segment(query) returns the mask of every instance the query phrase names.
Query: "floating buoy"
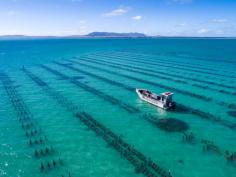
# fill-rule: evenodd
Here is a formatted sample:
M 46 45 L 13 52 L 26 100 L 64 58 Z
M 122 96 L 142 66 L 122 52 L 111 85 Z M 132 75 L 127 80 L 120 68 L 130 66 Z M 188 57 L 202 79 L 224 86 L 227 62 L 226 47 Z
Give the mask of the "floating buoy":
M 48 168 L 52 167 L 51 166 L 49 162 L 47 164 Z
M 36 149 L 34 154 L 36 158 L 37 156 L 38 158 L 38 154 L 39 155 L 37 150 Z
M 56 163 L 53 159 L 53 165 L 55 168 L 56 164 Z
M 42 173 L 44 170 L 44 166 L 42 162 L 41 163 L 40 169 Z

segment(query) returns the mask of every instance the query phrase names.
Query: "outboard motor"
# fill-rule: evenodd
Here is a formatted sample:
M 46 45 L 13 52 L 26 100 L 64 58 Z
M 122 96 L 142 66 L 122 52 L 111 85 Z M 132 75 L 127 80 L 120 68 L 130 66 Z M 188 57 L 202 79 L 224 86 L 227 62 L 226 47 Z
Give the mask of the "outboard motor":
M 175 109 L 176 107 L 176 103 L 174 102 L 170 102 L 168 105 L 170 109 Z

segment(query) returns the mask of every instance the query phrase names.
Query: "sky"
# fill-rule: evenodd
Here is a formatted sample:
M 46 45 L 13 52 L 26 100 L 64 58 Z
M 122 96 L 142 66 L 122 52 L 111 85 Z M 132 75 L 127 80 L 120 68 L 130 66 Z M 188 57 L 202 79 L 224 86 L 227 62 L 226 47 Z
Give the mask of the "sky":
M 177 36 L 209 36 L 236 37 L 236 0 L 0 0 L 0 35 L 35 35 L 39 36 L 50 35 L 62 36 L 71 35 L 83 35 L 94 31 L 117 32 L 137 32 L 144 33 L 148 35 Z

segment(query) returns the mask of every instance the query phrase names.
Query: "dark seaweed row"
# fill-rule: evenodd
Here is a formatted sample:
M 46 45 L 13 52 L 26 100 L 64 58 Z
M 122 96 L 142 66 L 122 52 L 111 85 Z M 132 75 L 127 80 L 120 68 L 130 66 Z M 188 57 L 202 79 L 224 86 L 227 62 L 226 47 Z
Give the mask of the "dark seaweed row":
M 150 158 L 148 158 L 143 154 L 137 150 L 131 145 L 125 142 L 121 137 L 117 135 L 108 128 L 93 118 L 92 116 L 85 112 L 78 112 L 76 113 L 72 111 L 74 114 L 81 122 L 98 135 L 102 137 L 102 139 L 108 143 L 108 145 L 118 152 L 119 152 L 121 156 L 125 158 L 134 166 L 137 173 L 141 173 L 148 177 L 159 177 L 157 176 L 166 177 L 171 177 L 171 174 L 152 161 Z M 31 72 L 27 70 L 27 72 L 25 72 L 31 79 L 49 95 L 53 94 L 52 97 L 53 98 L 61 105 L 61 101 L 59 103 L 57 98 L 56 100 L 54 96 L 55 95 L 61 96 L 61 94 L 53 89 L 47 85 L 43 85 L 38 82 L 36 82 L 40 80 L 43 82 L 39 77 L 35 75 Z M 63 102 L 62 106 L 66 108 L 69 112 L 71 107 L 77 107 L 71 103 L 73 105 L 67 105 Z M 60 100 L 64 100 L 66 98 L 62 97 Z M 66 102 L 70 102 L 68 99 Z M 50 90 L 50 92 L 47 91 Z
M 206 60 L 206 58 L 194 56 L 190 56 L 185 54 L 177 54 L 180 52 L 175 53 L 177 52 L 160 52 L 156 54 L 152 54 L 154 56 L 161 54 L 162 55 L 171 55 L 175 57 L 189 58 L 197 60 L 201 60 L 207 62 L 205 61 L 210 61 L 208 60 Z M 235 65 L 235 62 L 230 61 L 226 60 L 210 60 L 212 63 L 212 65 L 210 63 L 210 66 L 215 66 L 214 65 L 214 63 L 215 61 L 218 62 L 220 61 L 221 62 L 229 64 L 227 63 L 234 63 Z M 133 49 L 133 53 L 134 52 L 138 54 L 137 51 L 136 49 Z M 149 55 L 151 54 L 143 53 L 138 53 L 140 54 Z M 130 50 L 130 48 L 128 52 L 132 51 Z
M 169 89 L 173 91 L 177 91 L 183 94 L 188 95 L 195 98 L 203 99 L 204 101 L 208 101 L 212 100 L 208 97 L 207 97 L 200 95 L 192 93 L 174 88 L 155 83 L 156 85 L 157 86 L 161 88 Z M 105 63 L 105 61 L 103 62 L 104 61 L 93 60 L 89 60 L 93 58 L 91 58 L 85 57 L 87 58 L 82 58 L 82 61 L 84 61 L 98 64 L 108 66 L 114 68 L 120 69 L 128 71 L 135 72 L 137 73 L 137 72 L 137 71 L 127 68 L 125 68 L 111 64 L 108 62 Z M 143 74 L 147 75 L 146 74 L 146 73 L 140 71 L 139 73 L 138 71 L 138 73 Z M 130 76 L 129 77 L 133 79 L 136 77 Z M 127 76 L 129 75 L 122 74 L 121 75 Z M 149 75 L 148 72 L 147 74 Z M 140 78 L 135 78 L 138 79 Z M 153 83 L 155 82 L 150 82 Z M 147 82 L 149 82 L 148 80 Z
M 226 151 L 225 153 L 225 157 L 228 162 L 235 162 L 236 160 L 236 151 L 232 152 Z
M 232 92 L 220 89 L 211 88 L 207 86 L 203 86 L 198 84 L 191 84 L 186 81 L 181 80 L 177 79 L 173 79 L 173 77 L 182 78 L 188 80 L 197 81 L 195 82 L 205 83 L 211 85 L 218 86 L 231 89 L 236 89 L 236 87 L 232 85 L 231 86 L 227 85 L 204 80 L 188 77 L 176 74 L 172 74 L 170 73 L 157 70 L 150 69 L 138 67 L 139 66 L 128 65 L 115 62 L 109 62 L 111 63 L 119 66 L 131 68 L 141 70 L 141 71 L 139 71 L 135 70 L 135 72 L 146 75 L 156 77 L 167 80 L 171 80 L 178 83 L 186 84 L 200 88 L 205 89 L 212 91 L 216 91 L 217 92 L 226 94 L 231 95 L 236 95 L 236 92 Z M 106 60 L 99 59 L 99 61 L 102 61 L 107 62 Z M 144 72 L 141 72 L 143 71 L 147 71 L 152 73 L 152 74 Z M 119 59 L 115 59 L 122 62 L 124 61 L 120 59 Z M 167 76 L 172 76 L 170 77 L 165 77 Z M 157 74 L 155 73 L 159 73 L 159 74 Z M 162 75 L 164 75 L 166 76 L 162 76 Z
M 188 135 L 185 132 L 189 127 L 186 123 L 177 119 L 170 118 L 168 119 L 159 119 L 150 114 L 144 114 L 139 117 L 147 121 L 156 127 L 162 130 L 170 132 L 184 132 L 184 141 L 189 143 L 193 143 L 195 136 L 193 136 L 193 134 Z M 129 89 L 132 88 L 121 83 L 111 80 L 105 78 L 100 76 L 97 77 L 97 75 L 78 69 L 74 67 L 69 63 L 65 64 L 63 64 L 59 62 L 53 62 L 59 65 L 67 68 L 71 70 L 91 76 L 103 81 L 110 83 L 110 84 L 119 86 L 133 92 L 134 89 Z M 213 144 L 203 144 L 203 148 L 204 152 L 210 152 L 217 153 L 220 151 L 219 147 L 212 143 Z M 182 110 L 184 109 L 188 111 L 205 119 L 206 117 L 202 117 L 202 112 L 194 109 L 190 110 L 182 105 L 180 105 L 180 106 Z M 214 117 L 213 116 L 213 119 L 211 114 L 204 115 L 208 117 L 206 118 L 215 122 L 220 122 L 222 121 Z M 228 126 L 227 122 L 226 124 L 223 120 L 222 125 Z M 96 133 L 97 135 L 101 135 L 97 132 Z
M 135 89 L 136 88 L 131 87 L 121 83 L 105 78 L 101 76 L 96 75 L 80 69 L 78 69 L 74 67 L 69 64 L 65 64 L 58 62 L 53 62 L 59 65 L 60 66 L 62 66 L 74 71 L 77 72 L 85 74 L 97 79 L 101 80 L 108 83 L 112 85 L 115 85 L 128 90 L 134 93 Z M 151 117 L 149 118 L 152 118 L 152 121 L 150 121 L 147 117 L 143 119 L 146 120 L 150 123 L 154 125 L 156 127 L 160 128 L 157 123 L 158 121 L 158 119 L 153 120 L 155 118 Z M 141 118 L 143 118 L 142 115 Z M 105 94 L 104 92 L 103 94 Z
M 21 126 L 25 133 L 25 135 L 29 140 L 28 139 L 28 143 L 31 148 L 36 148 L 33 155 L 37 158 L 42 158 L 44 157 L 53 155 L 51 150 L 50 152 L 49 150 L 49 146 L 47 144 L 47 138 L 46 136 L 42 134 L 42 130 L 36 126 L 36 125 L 33 121 L 33 116 L 29 110 L 27 106 L 21 96 L 16 89 L 17 88 L 13 85 L 13 81 L 10 78 L 6 73 L 0 73 L 0 80 L 1 80 L 5 90 L 13 107 L 17 114 L 17 116 L 21 125 Z M 41 169 L 41 166 L 39 167 L 41 172 L 46 172 L 46 171 Z M 54 168 L 50 168 L 49 170 L 48 168 L 47 172 L 53 169 Z M 53 149 L 52 145 L 51 147 L 50 145 L 50 149 Z M 54 149 L 53 152 L 55 152 Z M 38 148 L 36 147 L 39 146 Z M 43 163 L 42 161 L 41 164 Z
M 135 77 L 120 73 L 123 77 L 128 77 L 134 79 L 138 81 L 142 81 L 142 82 L 156 86 L 161 88 L 168 89 L 168 90 L 180 93 L 184 95 L 187 95 L 191 97 L 199 99 L 205 101 L 210 101 L 214 102 L 219 105 L 222 106 L 224 106 L 228 108 L 236 108 L 236 105 L 232 103 L 225 103 L 227 102 L 213 100 L 212 98 L 197 94 L 187 91 L 186 91 L 179 89 L 168 86 L 155 82 L 149 81 L 139 78 Z M 110 67 L 124 70 L 128 71 L 135 72 L 137 73 L 138 71 L 132 70 L 134 69 L 119 67 L 121 66 L 116 66 L 107 62 L 97 61 L 83 58 L 83 61 L 92 63 L 96 63 L 101 65 L 105 65 Z M 151 75 L 151 74 L 139 71 L 139 72 L 139 73 L 143 73 L 145 75 Z
M 206 140 L 202 140 L 201 142 L 203 145 L 203 151 L 206 152 L 212 152 L 218 155 L 222 155 L 222 150 L 216 145 L 215 145 L 213 141 Z M 225 158 L 228 161 L 226 162 L 234 163 L 236 160 L 236 151 L 232 152 L 231 152 L 227 150 L 226 150 L 224 154 Z
M 181 121 L 174 119 L 168 119 L 168 121 L 167 123 L 163 123 L 161 119 L 157 119 L 157 118 L 150 114 L 144 114 L 140 116 L 146 120 L 151 123 L 156 127 L 157 127 L 166 131 L 185 131 L 188 127 L 189 126 L 185 123 Z M 210 145 L 208 144 L 204 144 L 203 142 L 203 148 L 204 152 L 210 152 L 217 153 L 219 149 L 218 146 L 217 146 L 212 143 Z M 192 143 L 190 144 L 194 143 L 195 137 L 191 132 L 188 136 L 187 132 L 184 132 L 184 135 L 182 140 L 185 142 Z M 203 116 L 201 111 L 195 110 L 189 110 L 191 111 L 195 114 L 198 115 Z M 76 106 L 65 104 L 61 104 L 64 106 L 69 110 L 71 111 L 71 107 L 76 107 Z M 53 91 L 55 93 L 52 95 L 58 95 L 57 92 L 47 88 L 46 91 L 51 90 L 50 95 Z M 188 108 L 181 106 L 180 106 L 182 110 L 184 110 L 188 109 Z M 211 118 L 211 115 L 209 114 L 207 118 Z M 58 99 L 60 100 L 64 100 L 64 96 L 63 99 Z M 68 66 L 70 65 L 66 64 L 64 65 Z M 140 171 L 138 170 L 136 168 L 136 171 Z M 128 87 L 124 87 L 122 88 L 126 88 Z M 203 117 L 204 119 L 207 117 Z M 205 140 L 203 141 L 207 141 L 209 140 Z M 127 90 L 131 91 L 130 89 Z M 57 101 L 59 100 L 57 99 L 56 99 Z M 215 120 L 214 117 L 213 120 Z M 166 118 L 165 121 L 167 120 Z M 121 152 L 123 151 L 118 151 Z M 67 102 L 69 102 L 68 100 Z M 218 119 L 217 121 L 219 121 Z M 226 157 L 228 157 L 227 155 Z M 230 155 L 229 157 L 231 157 Z
M 212 114 L 201 111 L 197 109 L 192 108 L 178 103 L 176 112 L 177 111 L 181 111 L 181 112 L 193 114 L 203 119 L 211 121 L 222 125 L 228 128 L 232 129 L 236 127 L 236 124 L 232 124 L 232 123 L 222 119 L 219 117 L 217 117 Z M 98 76 L 100 77 L 96 77 L 96 78 L 111 84 L 118 86 L 127 90 L 133 93 L 134 93 L 133 88 L 133 87 L 124 84 L 117 81 L 116 81 L 109 79 L 105 78 L 106 77 Z M 119 73 L 104 69 L 100 68 L 90 65 L 79 63 L 80 65 L 84 65 L 84 66 L 92 68 L 99 71 L 105 72 L 116 75 L 120 75 L 124 77 L 123 74 Z M 80 70 L 75 69 L 74 71 L 80 72 L 83 70 L 79 69 Z M 108 80 L 109 80 L 109 82 L 105 81 Z M 100 79 L 100 78 L 104 78 L 104 79 Z M 85 72 L 82 73 L 85 74 Z M 89 75 L 92 76 L 92 74 Z
M 139 117 L 142 118 L 150 123 L 156 127 L 165 131 L 171 132 L 174 131 L 184 132 L 188 129 L 188 125 L 186 123 L 176 119 L 171 118 L 169 119 L 164 119 L 165 121 L 164 123 L 162 119 L 157 119 L 157 118 L 150 114 L 144 114 Z M 67 68 L 80 73 L 86 74 L 92 77 L 94 77 L 103 81 L 105 81 L 113 85 L 115 85 L 119 86 L 123 88 L 128 88 L 128 90 L 133 92 L 133 89 L 130 89 L 130 87 L 118 82 L 107 79 L 102 78 L 104 77 L 98 76 L 97 78 L 97 75 L 81 70 L 78 69 L 72 66 L 70 65 L 72 64 L 64 64 L 57 62 L 53 62 L 59 65 Z M 185 138 L 184 140 L 192 143 L 193 139 L 193 137 L 189 135 L 190 136 L 185 136 Z M 213 151 L 212 146 L 207 147 L 206 151 Z M 199 114 L 196 111 L 195 109 L 195 114 Z M 187 109 L 186 106 L 185 109 Z M 186 135 L 186 133 L 183 134 Z M 183 110 L 183 105 L 182 108 Z M 209 118 L 209 115 L 208 116 Z M 190 141 L 191 139 L 191 142 Z
M 90 115 L 88 113 L 82 112 L 83 113 L 78 113 L 76 116 L 90 129 L 96 133 L 96 135 L 101 136 L 109 145 L 115 149 L 120 153 L 122 157 L 126 158 L 134 167 L 135 165 L 135 170 L 137 173 L 141 173 L 147 176 L 155 176 L 154 172 L 155 173 L 159 174 L 161 176 L 169 177 L 172 175 L 171 174 L 164 170 L 154 163 L 151 159 L 146 157 L 140 152 L 135 149 L 130 145 L 123 140 L 122 140 L 120 136 L 117 135 L 96 120 Z
M 152 122 L 163 129 L 167 129 L 170 133 L 171 131 L 171 127 L 174 131 L 176 129 L 180 131 L 178 132 L 182 132 L 182 142 L 191 144 L 195 144 L 197 139 L 193 133 L 194 132 L 188 132 L 184 130 L 187 130 L 189 128 L 187 124 L 181 121 L 176 121 L 176 119 L 170 118 L 160 119 L 156 119 L 156 116 L 155 116 L 151 114 L 147 113 L 140 116 L 147 120 Z M 169 122 L 167 121 L 172 121 L 172 123 L 168 124 L 165 122 Z
M 156 66 L 160 67 L 158 64 L 158 62 L 155 62 L 155 60 L 148 60 L 140 58 L 133 58 L 129 60 L 133 61 L 131 60 L 136 61 L 144 62 L 144 64 L 147 64 Z M 195 73 L 189 72 L 187 71 L 188 74 L 201 76 L 206 78 L 210 78 L 214 79 L 214 78 L 213 76 L 203 75 L 202 75 L 198 73 L 197 74 Z M 235 72 L 228 72 L 230 74 L 235 75 Z M 222 80 L 224 80 L 226 79 L 218 78 L 216 75 L 215 77 Z M 183 72 L 185 70 L 183 68 L 183 71 L 181 70 L 179 71 Z M 221 72 L 228 73 L 226 72 L 228 71 L 223 71 Z M 168 68 L 167 65 L 166 67 Z M 233 82 L 235 81 L 230 81 Z M 149 61 L 149 63 L 147 62 Z
M 120 107 L 126 110 L 127 112 L 132 113 L 136 113 L 141 112 L 138 109 L 119 100 L 115 98 L 114 97 L 104 93 L 100 91 L 81 82 L 77 80 L 67 76 L 63 74 L 58 71 L 43 65 L 42 64 L 42 68 L 43 68 L 60 77 L 67 80 L 73 84 L 93 94 L 94 94 L 103 99 L 106 101 L 110 102 L 112 104 L 118 105 Z
M 158 63 L 149 61 L 149 63 L 160 65 L 159 66 L 169 67 L 167 68 L 172 68 L 180 70 L 190 71 L 192 72 L 206 74 L 212 75 L 225 77 L 228 78 L 236 78 L 236 76 L 234 75 L 227 75 L 216 73 L 214 73 L 206 71 L 202 71 L 194 69 L 186 68 L 175 66 L 172 65 L 172 66 L 164 64 L 159 64 L 159 63 L 163 63 L 162 62 L 158 62 Z
M 117 86 L 121 87 L 125 89 L 133 92 L 134 90 L 135 92 L 135 87 L 131 87 L 121 83 L 114 81 L 98 75 L 91 73 L 81 69 L 76 68 L 68 64 L 65 64 L 58 62 L 55 61 L 54 63 L 61 66 L 68 68 L 77 72 L 82 73 L 86 75 L 90 76 L 103 81 Z
M 192 67 L 196 68 L 197 69 L 211 71 L 217 72 L 220 71 L 215 69 L 203 67 L 194 65 L 187 63 L 180 63 L 176 61 L 172 61 L 163 59 L 155 58 L 155 60 L 154 60 L 151 58 L 144 58 L 147 59 L 149 61 L 158 61 L 158 62 L 166 64 L 172 64 L 170 65 L 174 64 L 175 66 Z M 112 56 L 110 55 L 117 57 L 129 57 L 129 59 L 137 59 L 138 56 L 140 60 L 140 57 L 145 57 L 145 56 L 139 55 L 135 53 L 130 53 L 130 54 L 119 52 L 120 53 L 115 52 L 117 53 L 99 53 L 99 55 L 104 56 L 108 56 L 106 55 Z M 148 57 L 149 57 L 151 56 L 146 56 Z
M 193 133 L 194 132 L 187 132 L 182 130 L 186 130 L 187 126 L 184 122 L 178 121 L 174 119 L 170 118 L 171 119 L 160 119 L 157 121 L 155 117 L 153 115 L 147 114 L 143 114 L 145 115 L 141 115 L 149 121 L 151 121 L 161 128 L 168 130 L 166 131 L 176 130 L 183 131 L 182 138 L 182 142 L 185 143 L 192 144 L 192 145 L 197 143 L 198 142 L 199 142 Z M 223 150 L 217 145 L 212 141 L 204 139 L 200 139 L 200 143 L 202 144 L 202 148 L 203 152 L 208 153 L 213 153 L 217 155 L 222 155 Z M 231 153 L 227 150 L 226 149 L 224 154 L 227 161 L 228 162 L 232 162 L 236 161 L 236 152 L 231 152 Z M 165 123 L 169 121 L 171 121 L 169 124 Z
M 52 98 L 56 99 L 58 103 L 59 103 L 63 106 L 66 106 L 69 110 L 74 112 L 75 114 L 78 110 L 78 107 L 73 104 L 72 102 L 67 99 L 62 95 L 58 92 L 53 91 L 48 85 L 48 84 L 43 81 L 37 77 L 30 71 L 27 69 L 23 69 L 23 72 L 32 80 L 39 86 L 44 88 L 45 92 L 46 90 L 47 92 Z
M 152 57 L 147 59 L 152 60 L 153 60 L 154 56 L 155 57 L 154 61 L 155 61 L 156 57 L 162 56 L 166 56 L 166 53 L 158 53 L 158 56 L 157 54 L 143 53 L 137 53 L 137 51 L 134 52 L 133 50 L 131 54 L 131 51 L 115 51 L 113 52 L 124 54 L 126 54 L 126 56 L 134 55 L 138 57 Z M 184 61 L 185 62 L 181 61 L 182 63 L 190 65 L 189 66 L 189 67 L 193 66 L 193 63 Z M 205 69 L 206 65 L 201 64 L 199 63 L 195 63 L 194 67 L 195 65 L 199 66 L 203 66 Z M 178 61 L 168 60 L 164 60 L 166 59 L 161 58 L 161 60 L 173 62 L 179 63 Z M 207 64 L 207 66 L 208 66 L 212 67 L 212 65 Z M 171 55 L 175 57 L 177 56 Z
M 177 61 L 169 60 L 168 60 L 161 58 L 156 58 L 158 56 L 154 56 L 155 57 L 147 55 L 142 55 L 135 53 L 125 53 L 121 52 L 117 53 L 117 52 L 115 53 L 105 53 L 101 54 L 104 56 L 111 55 L 118 57 L 124 57 L 122 56 L 128 57 L 132 59 L 137 59 L 139 62 L 139 58 L 140 59 L 144 57 L 145 57 L 145 62 L 146 60 L 149 61 L 155 62 L 157 61 L 166 64 L 171 64 L 179 66 L 188 67 L 192 68 L 192 67 L 197 69 L 210 71 L 217 72 L 221 71 L 226 72 L 230 74 L 235 74 L 234 72 L 230 72 L 222 70 L 215 69 L 207 67 L 198 63 L 192 64 L 194 63 L 185 63 L 187 62 L 181 63 Z M 211 65 L 210 67 L 212 67 Z M 146 58 L 147 57 L 149 58 Z M 202 67 L 203 66 L 205 67 Z
M 152 74 L 141 71 L 139 71 L 131 69 L 130 68 L 136 68 L 133 66 L 126 65 L 124 64 L 116 63 L 109 61 L 109 62 L 105 60 L 100 59 L 96 59 L 96 62 L 99 62 L 100 60 L 100 64 L 103 64 L 108 66 L 113 67 L 124 70 L 138 73 L 149 76 L 157 77 L 168 80 L 172 80 L 175 82 L 180 82 L 184 84 L 188 84 L 186 82 L 184 83 L 183 81 L 177 80 L 170 78 L 165 78 L 156 74 Z M 190 94 L 193 98 L 194 95 L 195 97 L 198 96 L 198 98 L 207 101 L 213 101 L 217 104 L 221 106 L 224 106 L 228 108 L 236 108 L 236 105 L 233 103 L 227 103 L 223 101 L 212 100 L 214 99 L 212 98 L 203 96 L 198 94 L 194 94 L 190 92 L 186 91 L 184 91 L 184 93 L 188 95 Z M 234 92 L 234 93 L 223 90 L 221 90 L 213 89 L 216 91 L 227 94 L 236 95 L 236 92 Z M 94 59 L 95 58 L 89 58 L 87 56 L 85 60 L 84 58 L 82 59 L 88 62 L 95 62 Z M 210 87 L 205 86 L 207 87 L 200 86 L 202 85 L 193 84 L 193 86 L 195 86 L 200 87 L 206 89 Z M 175 91 L 177 91 L 181 93 L 180 91 L 182 91 L 183 93 L 183 90 L 180 90 L 175 88 Z M 125 67 L 127 66 L 128 68 L 123 68 L 123 66 Z M 154 69 L 153 72 L 155 73 Z M 213 90 L 212 87 L 211 89 Z M 103 63 L 104 62 L 106 63 Z M 170 87 L 169 88 L 170 90 Z
M 172 73 L 174 71 L 178 72 L 179 69 L 180 72 L 187 74 L 185 75 L 191 75 L 189 74 L 203 77 L 210 79 L 208 78 L 212 79 L 216 79 L 215 78 L 222 80 L 222 81 L 226 79 L 219 78 L 218 76 L 203 75 L 201 72 L 197 73 L 198 72 L 193 73 L 186 70 L 186 72 L 184 68 L 182 69 L 174 68 L 177 69 L 177 70 L 173 70 L 173 68 L 169 68 L 172 66 L 164 66 L 158 62 L 152 61 L 154 62 L 145 59 L 141 60 L 140 58 L 134 59 L 136 58 L 128 58 L 126 59 L 130 61 L 131 62 L 135 62 L 133 61 L 138 62 L 144 64 L 153 66 L 157 66 L 163 70 L 163 66 L 165 68 L 171 69 Z M 113 56 L 108 56 L 111 57 L 116 58 L 123 59 L 123 57 Z M 235 75 L 235 73 L 231 73 L 229 74 Z M 231 80 L 231 83 L 235 82 Z M 107 55 L 106 57 L 108 57 Z
M 216 77 L 205 75 L 203 75 L 199 73 L 197 74 L 198 73 L 193 73 L 186 71 L 182 70 L 180 71 L 167 68 L 164 68 L 160 66 L 158 66 L 158 71 L 164 70 L 164 72 L 168 70 L 165 69 L 169 69 L 168 72 L 169 73 L 179 74 L 181 73 L 186 76 L 190 75 L 190 76 L 194 75 L 198 78 L 197 79 L 199 78 L 197 77 L 202 77 L 213 80 L 216 79 L 224 80 L 226 79 L 221 79 Z M 116 57 L 117 60 L 122 60 L 120 57 L 119 59 Z M 125 61 L 129 60 L 129 58 L 125 58 L 126 59 Z M 232 83 L 235 81 L 230 81 L 230 83 Z M 130 60 L 130 62 L 135 62 L 131 60 Z M 146 64 L 142 66 L 147 66 L 147 64 Z M 111 57 L 114 59 L 115 59 L 115 57 Z M 154 65 L 149 64 L 149 65 L 154 66 Z M 92 55 L 88 55 L 86 56 L 90 56 Z M 156 65 L 155 69 L 157 67 Z M 199 79 L 199 80 L 203 80 L 201 79 Z M 77 57 L 72 57 L 75 58 Z M 143 61 L 142 59 L 141 62 Z M 94 56 L 93 54 L 92 56 Z M 108 57 L 107 55 L 106 57 Z M 217 83 L 216 81 L 215 83 Z
M 204 86 L 196 84 L 191 84 L 186 81 L 181 80 L 177 79 L 173 79 L 173 77 L 188 79 L 188 80 L 193 80 L 195 81 L 196 79 L 189 79 L 185 76 L 180 76 L 175 74 L 171 74 L 167 72 L 164 72 L 156 70 L 143 68 L 135 66 L 128 65 L 115 62 L 110 62 L 110 61 L 108 62 L 113 64 L 113 65 L 117 65 L 122 67 L 126 67 L 134 69 L 139 69 L 137 70 L 131 70 L 137 73 L 154 77 L 157 77 L 166 80 L 170 80 L 179 83 L 186 84 L 200 88 L 205 89 L 211 90 L 212 91 L 216 91 L 218 92 L 227 94 L 232 95 L 236 95 L 236 92 L 232 92 L 223 90 L 219 90 L 214 88 L 211 88 L 207 86 Z M 214 82 L 206 81 L 199 81 L 197 78 L 198 82 L 203 83 L 212 83 Z M 107 62 L 106 60 L 99 59 L 99 61 L 103 62 Z M 221 85 L 222 86 L 224 84 L 217 84 L 217 86 Z M 144 71 L 152 72 L 150 73 L 148 73 Z M 232 88 L 235 86 L 229 86 Z M 172 77 L 168 77 L 168 76 L 172 76 Z M 127 68 L 122 68 L 125 69 Z M 158 74 L 155 73 L 160 73 Z M 88 59 L 87 57 L 86 59 Z M 97 58 L 96 60 L 98 60 Z M 163 76 L 164 75 L 166 76 Z
M 135 59 L 135 58 L 140 57 L 144 57 L 149 61 L 160 61 L 167 64 L 172 64 L 180 66 L 189 67 L 193 67 L 199 69 L 211 71 L 220 71 L 214 68 L 210 68 L 205 65 L 198 63 L 194 63 L 183 61 L 179 62 L 179 61 L 172 60 L 168 60 L 163 58 L 159 58 L 164 55 L 143 54 L 145 53 L 133 53 L 121 51 L 115 51 L 117 52 L 110 53 L 111 55 L 122 56 L 120 55 L 127 57 L 131 57 Z M 103 53 L 103 55 L 106 55 L 108 53 Z M 210 67 L 212 67 L 211 65 Z
M 195 78 L 189 77 L 183 75 L 173 74 L 166 72 L 162 72 L 158 70 L 148 69 L 138 67 L 134 67 L 134 66 L 132 67 L 138 69 L 142 70 L 147 71 L 154 73 L 157 73 L 171 76 L 175 77 L 182 78 L 189 80 L 196 81 L 196 82 L 205 83 L 211 85 L 218 86 L 231 89 L 236 89 L 236 87 L 232 85 L 227 85 L 223 84 L 210 81 L 203 80 Z M 151 65 L 155 65 L 159 66 L 159 64 L 151 64 L 147 62 L 138 60 L 139 59 L 135 60 L 133 58 L 133 60 L 129 58 L 129 61 L 137 64 L 138 63 L 148 64 Z M 124 60 L 123 58 L 119 58 L 119 60 L 116 56 L 116 58 L 112 57 L 112 58 L 123 62 Z M 107 57 L 109 56 L 104 56 Z M 109 57 L 111 57 L 110 55 Z
M 136 69 L 140 69 L 138 70 L 131 70 L 134 71 L 137 73 L 138 73 L 154 77 L 157 77 L 165 80 L 169 80 L 179 83 L 187 84 L 187 82 L 182 80 L 177 79 L 173 79 L 173 77 L 168 77 L 161 75 L 156 74 L 152 74 L 144 72 L 142 72 L 146 70 L 147 69 L 139 68 L 141 67 L 132 66 L 124 64 L 122 64 L 114 62 L 108 62 L 115 65 L 121 66 L 123 70 L 124 69 L 125 69 L 127 68 L 123 68 L 124 67 L 126 67 Z M 97 61 L 106 62 L 108 61 L 101 59 L 96 59 Z M 83 57 L 83 60 L 87 61 L 86 59 L 93 59 L 95 58 L 87 57 L 86 58 L 85 60 Z M 159 73 L 161 72 L 156 71 L 155 73 Z M 149 68 L 148 71 L 150 72 Z M 165 75 L 169 75 L 167 74 L 165 74 Z M 141 70 L 143 71 L 139 71 L 140 70 Z M 162 74 L 163 74 L 165 73 L 161 73 Z
M 153 122 L 158 126 L 163 129 L 165 129 L 168 131 L 174 130 L 182 131 L 182 143 L 186 143 L 191 144 L 193 145 L 197 143 L 201 143 L 203 152 L 208 153 L 213 153 L 217 155 L 222 155 L 223 149 L 222 149 L 212 141 L 211 140 L 203 139 L 197 139 L 197 137 L 192 133 L 194 132 L 187 132 L 182 130 L 186 130 L 187 126 L 184 122 L 178 121 L 174 119 L 170 118 L 165 119 L 161 119 L 157 120 L 154 115 L 149 114 L 145 114 L 141 116 L 143 117 L 149 121 L 151 121 Z M 236 161 L 236 152 L 231 152 L 231 153 L 227 150 L 225 150 L 225 158 L 228 162 L 232 162 Z M 170 121 L 170 123 L 169 124 L 166 122 Z

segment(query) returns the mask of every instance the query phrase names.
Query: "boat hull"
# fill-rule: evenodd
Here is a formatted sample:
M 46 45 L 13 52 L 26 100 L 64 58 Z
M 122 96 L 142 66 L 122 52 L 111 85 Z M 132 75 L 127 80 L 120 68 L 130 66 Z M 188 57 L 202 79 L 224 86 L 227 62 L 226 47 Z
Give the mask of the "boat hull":
M 173 107 L 168 107 L 163 104 L 163 102 L 153 99 L 144 95 L 140 93 L 140 90 L 146 90 L 144 89 L 136 89 L 136 92 L 140 99 L 149 103 L 157 107 L 164 109 L 165 110 L 170 109 Z

